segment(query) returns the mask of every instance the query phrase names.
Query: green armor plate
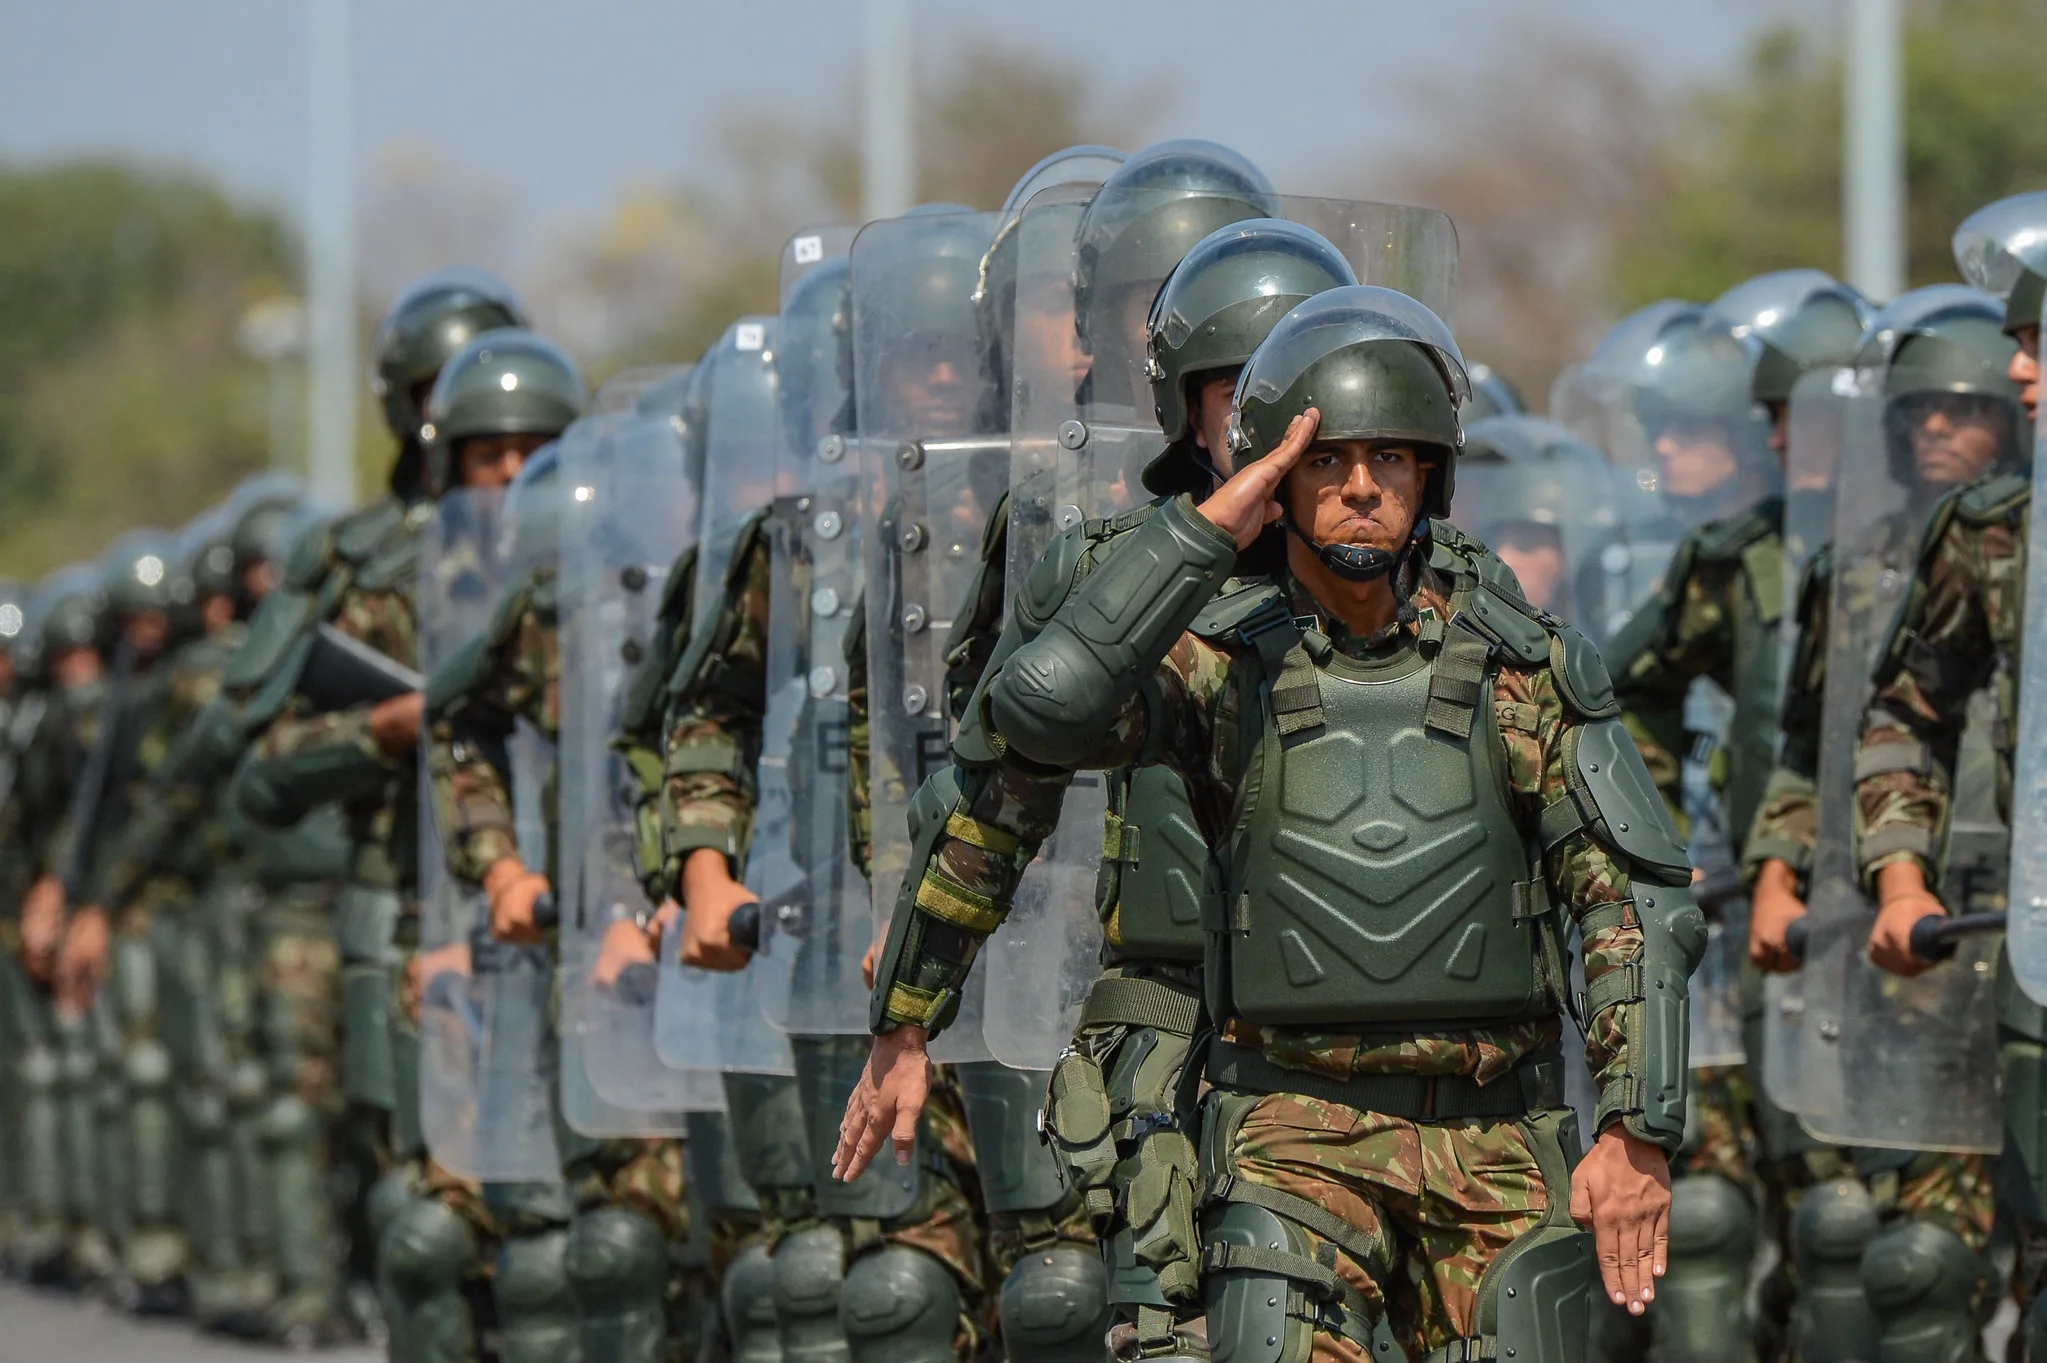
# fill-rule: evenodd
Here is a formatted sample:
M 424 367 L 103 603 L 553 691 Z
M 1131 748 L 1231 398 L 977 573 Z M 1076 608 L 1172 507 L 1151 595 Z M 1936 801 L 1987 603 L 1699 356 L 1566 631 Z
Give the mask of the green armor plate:
M 1129 772 L 1123 791 L 1123 861 L 1104 861 L 1103 877 L 1114 907 L 1112 940 L 1128 957 L 1193 963 L 1202 959 L 1205 944 L 1200 913 L 1209 856 L 1207 842 L 1197 824 L 1183 778 L 1165 766 L 1144 766 Z

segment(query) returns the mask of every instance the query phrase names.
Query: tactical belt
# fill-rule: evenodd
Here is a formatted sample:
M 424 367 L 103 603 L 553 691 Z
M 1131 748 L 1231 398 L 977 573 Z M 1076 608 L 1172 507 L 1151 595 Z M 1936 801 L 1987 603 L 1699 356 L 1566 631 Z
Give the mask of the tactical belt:
M 1205 1078 L 1213 1087 L 1241 1092 L 1298 1094 L 1396 1118 L 1422 1122 L 1482 1118 L 1515 1118 L 1562 1105 L 1562 1072 L 1560 1053 L 1552 1047 L 1525 1058 L 1512 1072 L 1482 1086 L 1469 1075 L 1359 1074 L 1343 1080 L 1276 1065 L 1254 1048 L 1218 1039 L 1210 1048 Z
M 1113 976 L 1096 979 L 1081 1010 L 1080 1027 L 1123 1025 L 1149 1028 L 1183 1037 L 1192 1037 L 1198 1024 L 1202 1000 L 1196 995 L 1155 980 Z

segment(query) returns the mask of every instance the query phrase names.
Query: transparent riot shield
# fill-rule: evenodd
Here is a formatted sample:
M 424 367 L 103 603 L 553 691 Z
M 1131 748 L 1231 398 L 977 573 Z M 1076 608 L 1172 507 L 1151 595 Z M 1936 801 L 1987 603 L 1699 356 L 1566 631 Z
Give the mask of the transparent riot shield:
M 1094 191 L 1085 186 L 1055 186 L 1033 197 L 1017 226 L 1018 260 L 1013 339 L 1011 495 L 1008 546 L 1008 580 L 1019 583 L 1055 536 L 1085 521 L 1113 518 L 1150 500 L 1140 474 L 1165 447 L 1147 375 L 1145 330 L 1152 303 L 1174 261 L 1154 261 L 1149 272 L 1109 268 L 1110 248 L 1083 247 L 1083 221 L 1127 224 L 1123 231 L 1144 233 L 1179 215 L 1205 216 L 1210 229 L 1253 218 L 1278 216 L 1319 232 L 1347 258 L 1360 281 L 1400 289 L 1448 317 L 1455 297 L 1456 243 L 1450 221 L 1434 210 L 1352 201 L 1259 196 L 1257 203 L 1150 189 Z M 1097 974 L 1102 932 L 1095 901 L 1108 807 L 1108 784 L 1100 774 L 1082 772 L 1068 789 L 1059 824 L 1021 880 L 1008 918 L 986 946 L 987 1012 L 984 1028 L 995 1057 L 1019 1068 L 1050 1068 L 1070 1039 L 1082 1004 Z
M 490 935 L 488 904 L 480 889 L 450 877 L 425 765 L 421 767 L 421 1121 L 428 1150 L 441 1165 L 463 1176 L 485 1181 L 555 1181 L 561 1166 L 555 1142 L 547 1030 L 553 966 L 546 947 L 500 943 Z M 417 601 L 420 664 L 427 674 L 475 637 L 486 624 L 507 577 L 501 491 L 458 489 L 441 499 L 422 539 Z M 510 749 L 522 740 L 517 736 L 491 757 L 510 780 L 515 776 Z M 527 736 L 527 756 L 537 760 Z
M 1836 485 L 1828 648 L 1818 776 L 1818 837 L 1808 899 L 1809 923 L 1793 1110 L 1814 1137 L 1839 1144 L 1989 1152 L 2003 1140 L 1992 1001 L 1995 941 L 1965 938 L 1953 959 L 1906 980 L 1870 963 L 1865 950 L 1876 907 L 1862 892 L 1853 819 L 1858 772 L 1871 760 L 1860 753 L 1871 665 L 1911 580 L 1925 518 L 1941 497 L 2013 458 L 2013 449 L 1971 465 L 1978 451 L 1952 438 L 1979 410 L 1974 396 L 1946 390 L 1910 391 L 1908 339 L 1959 304 L 1922 289 L 1892 304 L 1871 328 L 1848 402 L 1843 460 Z
M 596 414 L 564 444 L 565 503 L 560 613 L 564 667 L 561 702 L 561 815 L 564 847 L 557 888 L 561 928 L 565 1116 L 572 1128 L 587 1135 L 680 1135 L 686 1112 L 718 1107 L 723 1094 L 713 1075 L 662 1065 L 654 1048 L 656 966 L 626 952 L 660 906 L 649 903 L 639 874 L 634 806 L 638 782 L 613 744 L 628 675 L 655 642 L 656 619 L 671 588 L 670 576 L 698 531 L 698 479 L 689 466 L 681 425 L 692 373 L 687 366 L 621 375 L 600 392 Z M 569 1083 L 571 1050 L 582 1081 Z
M 704 481 L 702 487 L 690 641 L 677 668 L 678 675 L 712 679 L 725 661 L 717 652 L 733 611 L 745 609 L 749 585 L 741 580 L 775 494 L 779 446 L 774 316 L 754 316 L 735 321 L 699 365 L 697 397 L 702 425 Z M 767 1023 L 755 969 L 721 973 L 683 965 L 674 951 L 664 950 L 658 978 L 655 1026 L 657 1056 L 672 1068 L 704 1072 L 793 1073 L 786 1038 Z M 762 810 L 755 837 L 787 836 L 765 825 L 782 812 Z
M 2029 530 L 2022 667 L 2018 695 L 2018 727 L 2011 813 L 2011 850 L 2007 951 L 2013 972 L 2022 990 L 2036 1002 L 2047 1001 L 2047 547 L 2038 528 Z M 2047 477 L 2047 452 L 2035 443 L 2033 469 L 2035 502 L 2041 500 L 2040 480 Z M 2038 513 L 2029 517 L 2029 526 L 2037 527 L 2043 518 Z M 2036 442 L 2047 425 L 2035 424 Z
M 855 230 L 841 227 L 801 232 L 784 248 L 777 356 L 780 450 L 775 498 L 766 528 L 770 558 L 767 702 L 758 775 L 758 814 L 746 870 L 747 886 L 761 896 L 759 946 L 750 970 L 766 1016 L 775 1027 L 800 1036 L 853 1035 L 867 1031 L 868 993 L 860 968 L 873 936 L 869 889 L 853 858 L 849 830 L 850 669 L 845 652 L 861 613 L 863 476 L 853 426 L 849 255 Z

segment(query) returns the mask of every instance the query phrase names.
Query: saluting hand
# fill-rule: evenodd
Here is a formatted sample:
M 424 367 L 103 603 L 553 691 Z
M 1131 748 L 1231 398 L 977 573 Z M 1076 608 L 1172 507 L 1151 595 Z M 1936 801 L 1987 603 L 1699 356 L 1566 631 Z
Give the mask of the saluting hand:
M 1274 497 L 1283 478 L 1290 472 L 1313 441 L 1319 426 L 1319 409 L 1311 407 L 1292 420 L 1280 444 L 1269 453 L 1238 471 L 1197 508 L 1200 514 L 1234 538 L 1239 549 L 1249 548 L 1266 526 L 1280 519 L 1285 510 Z

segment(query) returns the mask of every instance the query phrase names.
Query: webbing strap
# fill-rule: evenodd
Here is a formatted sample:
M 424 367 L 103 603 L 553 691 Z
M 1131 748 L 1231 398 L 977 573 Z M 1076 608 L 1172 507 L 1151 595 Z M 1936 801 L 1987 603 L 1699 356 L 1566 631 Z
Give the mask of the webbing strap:
M 1008 831 L 974 818 L 962 812 L 955 811 L 948 816 L 945 832 L 947 836 L 1000 856 L 1014 856 L 1021 847 L 1021 839 Z
M 1380 1256 L 1380 1248 L 1362 1231 L 1311 1200 L 1265 1185 L 1247 1181 L 1226 1172 L 1216 1180 L 1209 1193 L 1209 1200 L 1241 1203 L 1257 1206 L 1297 1223 L 1339 1246 L 1354 1259 L 1370 1268 Z
M 1869 745 L 1857 751 L 1854 763 L 1854 779 L 1857 783 L 1874 776 L 1900 772 L 1924 775 L 1931 771 L 1930 754 L 1925 744 L 1914 738 Z
M 1456 1339 L 1427 1353 L 1418 1363 L 1486 1363 L 1499 1358 L 1499 1337 L 1492 1335 L 1481 1335 Z
M 1304 647 L 1297 643 L 1282 656 L 1280 671 L 1271 688 L 1271 703 L 1279 736 L 1285 737 L 1324 725 L 1318 672 Z
M 738 774 L 742 767 L 740 746 L 733 738 L 723 735 L 704 735 L 687 739 L 670 749 L 665 766 L 666 772 L 671 775 L 706 773 Z
M 1634 960 L 1589 981 L 1584 994 L 1587 1019 L 1595 1018 L 1613 1006 L 1640 1001 L 1645 997 L 1645 978 L 1642 963 Z
M 1275 1065 L 1254 1048 L 1219 1040 L 1210 1049 L 1207 1078 L 1215 1087 L 1253 1093 L 1294 1093 L 1411 1121 L 1434 1121 L 1484 1117 L 1511 1118 L 1523 1116 L 1535 1106 L 1527 1089 L 1540 1086 L 1520 1082 L 1522 1069 L 1531 1068 L 1528 1060 L 1513 1073 L 1482 1086 L 1467 1075 L 1364 1074 L 1338 1079 Z
M 1582 911 L 1577 918 L 1581 938 L 1588 938 L 1600 932 L 1628 926 L 1634 904 L 1632 899 L 1623 899 L 1594 905 Z
M 917 908 L 972 933 L 985 937 L 1001 926 L 1006 915 L 1003 909 L 992 899 L 958 885 L 933 871 L 926 871 L 918 886 L 915 902 Z
M 1452 623 L 1432 667 L 1424 727 L 1465 739 L 1470 738 L 1478 708 L 1484 701 L 1486 673 L 1494 645 L 1466 623 L 1461 613 Z
M 915 1025 L 928 1026 L 944 999 L 943 992 L 924 990 L 900 982 L 891 986 L 886 1007 L 887 1014 L 892 1018 Z
M 1591 825 L 1599 816 L 1596 806 L 1588 808 L 1591 796 L 1575 785 L 1568 788 L 1566 793 L 1544 808 L 1539 821 L 1540 835 L 1545 851 L 1552 849 L 1565 838 L 1578 831 Z
M 1155 980 L 1109 976 L 1097 979 L 1083 1004 L 1080 1026 L 1125 1025 L 1143 1027 L 1191 1038 L 1198 1024 L 1201 1006 L 1199 996 Z
M 1865 864 L 1899 852 L 1911 853 L 1930 863 L 1934 860 L 1934 838 L 1931 830 L 1910 826 L 1891 826 L 1875 830 L 1861 837 L 1857 846 L 1860 860 Z
M 1126 822 L 1122 816 L 1112 810 L 1104 814 L 1102 853 L 1104 861 L 1118 864 L 1137 865 L 1142 827 Z

